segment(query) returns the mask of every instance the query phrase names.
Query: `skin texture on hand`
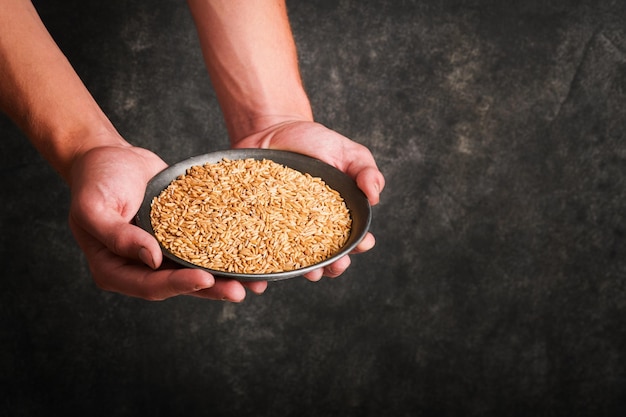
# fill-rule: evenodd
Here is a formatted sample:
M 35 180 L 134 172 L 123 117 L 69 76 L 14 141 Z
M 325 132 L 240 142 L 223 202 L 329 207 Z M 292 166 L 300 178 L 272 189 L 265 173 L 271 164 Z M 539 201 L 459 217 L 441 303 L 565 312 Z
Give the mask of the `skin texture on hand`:
M 318 123 L 305 121 L 286 121 L 233 143 L 234 148 L 261 148 L 278 149 L 302 153 L 321 160 L 335 167 L 344 172 L 355 180 L 358 186 L 366 195 L 371 205 L 376 205 L 379 201 L 385 182 L 383 175 L 378 169 L 371 152 L 365 147 L 334 131 L 329 129 Z M 304 276 L 311 281 L 316 281 L 325 276 L 332 278 L 339 276 L 350 266 L 350 256 L 345 256 L 323 269 L 317 269 Z M 369 232 L 357 246 L 352 253 L 360 253 L 370 250 L 375 244 L 374 236 Z
M 72 171 L 72 197 L 69 222 L 75 237 L 86 256 L 95 282 L 102 289 L 150 300 L 161 300 L 179 295 L 189 295 L 211 299 L 238 302 L 245 298 L 247 288 L 256 293 L 261 293 L 268 287 L 266 282 L 243 284 L 233 280 L 216 279 L 206 271 L 195 269 L 185 269 L 163 262 L 161 250 L 155 238 L 131 222 L 142 201 L 147 181 L 166 166 L 160 158 L 148 150 L 128 146 L 95 148 L 83 155 L 74 165 Z

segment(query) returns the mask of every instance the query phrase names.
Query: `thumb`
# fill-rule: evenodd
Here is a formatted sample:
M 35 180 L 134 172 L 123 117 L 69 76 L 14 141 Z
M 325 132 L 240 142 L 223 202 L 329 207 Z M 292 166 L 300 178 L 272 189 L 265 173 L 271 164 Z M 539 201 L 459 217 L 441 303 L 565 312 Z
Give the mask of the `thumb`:
M 357 172 L 355 178 L 357 185 L 364 193 L 368 199 L 371 205 L 375 205 L 379 203 L 381 193 L 385 184 L 385 180 L 381 172 L 374 166 L 368 166 Z
M 98 216 L 87 215 L 88 219 L 81 219 L 76 216 L 72 216 L 72 220 L 96 240 L 105 246 L 113 253 L 124 258 L 140 261 L 153 269 L 159 268 L 162 262 L 162 253 L 159 245 L 156 239 L 146 231 L 135 225 L 129 223 L 120 217 L 110 215 Z
M 153 269 L 157 269 L 162 264 L 162 252 L 156 239 L 151 235 L 139 227 L 128 223 L 120 223 L 116 229 L 112 229 L 112 232 L 104 236 L 104 242 L 111 251 L 125 258 L 137 259 Z

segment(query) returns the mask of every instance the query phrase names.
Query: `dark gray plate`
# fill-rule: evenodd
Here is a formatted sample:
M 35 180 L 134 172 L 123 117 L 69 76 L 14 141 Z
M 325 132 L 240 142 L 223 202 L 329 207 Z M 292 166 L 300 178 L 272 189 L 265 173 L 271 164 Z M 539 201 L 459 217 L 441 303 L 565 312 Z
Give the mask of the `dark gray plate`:
M 185 267 L 204 269 L 216 276 L 236 279 L 240 281 L 275 281 L 299 276 L 317 268 L 330 264 L 351 251 L 364 237 L 368 231 L 371 221 L 371 207 L 366 197 L 351 178 L 339 170 L 319 160 L 301 154 L 285 151 L 262 149 L 235 149 L 215 152 L 197 156 L 184 160 L 169 167 L 159 173 L 148 183 L 144 199 L 136 217 L 137 225 L 154 235 L 150 220 L 151 203 L 154 197 L 158 195 L 177 177 L 186 173 L 187 169 L 193 166 L 220 162 L 224 157 L 233 160 L 251 158 L 259 160 L 268 159 L 275 162 L 322 179 L 332 188 L 341 194 L 352 216 L 352 230 L 346 245 L 333 256 L 317 264 L 296 270 L 269 274 L 253 274 L 233 273 L 202 268 L 177 257 L 162 246 L 162 250 L 165 257 Z

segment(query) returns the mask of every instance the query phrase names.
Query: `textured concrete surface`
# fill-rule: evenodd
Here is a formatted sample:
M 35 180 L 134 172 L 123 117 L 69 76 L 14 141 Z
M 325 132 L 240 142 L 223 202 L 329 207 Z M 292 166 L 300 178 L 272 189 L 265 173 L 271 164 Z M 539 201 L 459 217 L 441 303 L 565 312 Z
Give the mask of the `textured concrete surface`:
M 168 415 L 266 416 L 626 416 L 626 38 L 624 1 L 537 1 L 337 1 L 288 1 L 303 72 L 318 120 L 371 148 L 389 182 L 371 225 L 379 243 L 373 252 L 354 258 L 352 267 L 342 278 L 313 284 L 299 278 L 271 285 L 266 294 L 237 305 L 183 298 L 153 304 L 96 289 L 66 224 L 69 191 L 11 123 L 1 116 L 0 254 L 4 273 L 0 285 L 0 415 Z M 228 146 L 222 120 L 200 57 L 195 32 L 183 1 L 36 1 L 50 29 L 111 119 L 130 142 L 153 149 L 169 162 Z

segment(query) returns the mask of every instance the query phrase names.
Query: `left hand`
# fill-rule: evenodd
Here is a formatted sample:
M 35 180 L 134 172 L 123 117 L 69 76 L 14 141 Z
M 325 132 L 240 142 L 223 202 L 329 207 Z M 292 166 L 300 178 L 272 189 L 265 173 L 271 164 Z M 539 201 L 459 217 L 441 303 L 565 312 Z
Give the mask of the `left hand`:
M 315 122 L 295 120 L 276 124 L 259 132 L 255 133 L 233 143 L 233 148 L 260 148 L 277 149 L 301 153 L 321 160 L 339 169 L 354 179 L 357 185 L 365 194 L 372 206 L 377 204 L 385 184 L 385 179 L 378 168 L 370 151 L 364 146 L 351 140 L 346 137 Z M 339 276 L 350 266 L 350 256 L 344 256 L 328 266 L 307 273 L 305 277 L 311 281 L 318 281 L 324 276 L 332 278 Z M 374 236 L 369 232 L 351 253 L 355 254 L 365 252 L 371 249 L 375 244 Z

